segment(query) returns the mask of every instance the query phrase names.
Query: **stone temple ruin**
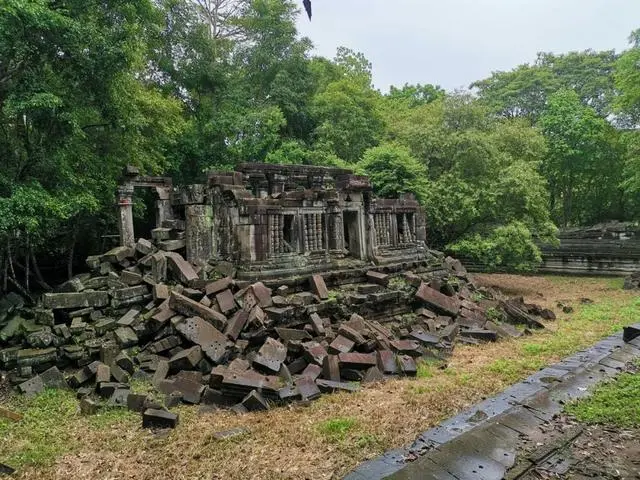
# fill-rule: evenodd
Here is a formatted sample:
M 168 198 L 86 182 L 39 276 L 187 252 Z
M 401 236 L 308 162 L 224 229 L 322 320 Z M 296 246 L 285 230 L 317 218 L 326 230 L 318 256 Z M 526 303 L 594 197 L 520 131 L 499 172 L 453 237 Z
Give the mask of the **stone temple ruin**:
M 124 246 L 135 246 L 135 234 L 133 230 L 132 197 L 135 187 L 151 187 L 156 189 L 156 228 L 152 233 L 154 239 L 164 241 L 167 249 L 185 248 L 187 261 L 197 265 L 205 265 L 209 262 L 228 262 L 236 267 L 240 278 L 261 278 L 306 274 L 337 269 L 370 263 L 381 264 L 415 260 L 425 254 L 425 217 L 413 194 L 401 195 L 399 199 L 383 199 L 374 197 L 369 179 L 345 169 L 292 165 L 244 164 L 232 172 L 211 172 L 206 183 L 173 188 L 170 178 L 141 177 L 135 169 L 129 168 L 119 192 L 120 243 Z M 185 231 L 177 238 L 170 238 L 171 231 Z
M 475 344 L 523 335 L 512 323 L 538 328 L 545 326 L 535 317 L 555 318 L 551 311 L 477 287 L 460 262 L 426 247 L 424 216 L 411 194 L 397 199 L 376 199 L 368 179 L 338 168 L 245 164 L 233 172 L 210 173 L 207 183 L 175 188 L 169 178 L 141 176 L 134 168 L 128 168 L 118 194 L 121 245 L 105 253 L 87 258 L 87 272 L 75 276 L 31 304 L 13 292 L 0 299 L 0 391 L 5 380 L 27 396 L 48 388 L 71 388 L 77 393 L 82 413 L 91 414 L 102 408 L 127 408 L 142 413 L 144 427 L 174 427 L 179 418 L 167 409 L 181 402 L 244 413 L 290 402 L 311 400 L 323 393 L 357 390 L 361 384 L 381 381 L 392 375 L 415 376 L 421 359 L 447 359 L 456 343 Z M 132 198 L 136 188 L 153 188 L 156 193 L 156 225 L 149 240 L 136 235 L 133 228 Z M 131 381 L 148 385 L 149 392 L 133 393 Z

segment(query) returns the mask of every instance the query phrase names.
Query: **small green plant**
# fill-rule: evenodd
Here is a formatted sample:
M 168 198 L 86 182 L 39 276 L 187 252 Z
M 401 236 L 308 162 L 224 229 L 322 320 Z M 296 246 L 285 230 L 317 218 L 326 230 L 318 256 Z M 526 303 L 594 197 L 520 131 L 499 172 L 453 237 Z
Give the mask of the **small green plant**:
M 333 290 L 329 290 L 328 293 L 328 300 L 332 302 L 336 302 L 340 297 L 340 293 L 337 291 Z
M 547 345 L 536 343 L 525 343 L 522 347 L 523 352 L 529 355 L 538 355 L 547 351 L 548 349 Z
M 320 423 L 318 428 L 321 433 L 331 441 L 341 441 L 345 439 L 348 433 L 358 425 L 357 419 L 350 417 L 337 417 L 339 418 L 330 419 Z
M 485 299 L 484 295 L 482 293 L 475 291 L 476 292 L 472 292 L 471 297 L 472 301 L 476 303 L 480 302 Z
M 623 373 L 615 380 L 597 386 L 590 397 L 572 403 L 566 406 L 565 410 L 582 422 L 591 423 L 611 424 L 621 427 L 635 427 L 640 426 L 640 374 Z
M 489 320 L 494 321 L 501 321 L 502 319 L 502 315 L 500 311 L 494 307 L 491 307 L 486 310 L 486 315 Z
M 443 363 L 441 360 L 433 359 L 426 359 L 419 362 L 417 366 L 417 378 L 429 378 L 433 377 L 437 370 L 443 368 Z
M 413 289 L 404 277 L 397 276 L 392 278 L 389 282 L 388 288 L 392 290 L 409 291 Z
M 460 281 L 458 277 L 453 276 L 449 276 L 447 280 L 447 283 L 452 286 L 455 287 L 459 286 L 460 285 Z

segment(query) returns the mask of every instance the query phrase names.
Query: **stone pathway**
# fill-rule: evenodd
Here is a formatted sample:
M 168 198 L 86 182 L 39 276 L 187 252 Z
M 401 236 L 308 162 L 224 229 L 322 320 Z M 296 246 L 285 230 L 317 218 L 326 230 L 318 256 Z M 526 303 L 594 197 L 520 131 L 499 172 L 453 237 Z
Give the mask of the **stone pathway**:
M 565 475 L 573 461 L 561 453 L 583 433 L 580 425 L 569 425 L 565 428 L 557 428 L 553 421 L 562 411 L 565 403 L 588 395 L 591 387 L 620 373 L 629 362 L 640 357 L 640 336 L 625 342 L 621 333 L 607 338 L 595 345 L 533 375 L 496 396 L 480 403 L 424 433 L 410 446 L 394 450 L 363 464 L 346 476 L 346 480 L 372 480 L 377 479 L 412 480 L 416 479 L 472 480 L 527 479 L 534 472 L 544 472 L 552 476 Z M 625 335 L 638 333 L 639 324 L 628 329 Z

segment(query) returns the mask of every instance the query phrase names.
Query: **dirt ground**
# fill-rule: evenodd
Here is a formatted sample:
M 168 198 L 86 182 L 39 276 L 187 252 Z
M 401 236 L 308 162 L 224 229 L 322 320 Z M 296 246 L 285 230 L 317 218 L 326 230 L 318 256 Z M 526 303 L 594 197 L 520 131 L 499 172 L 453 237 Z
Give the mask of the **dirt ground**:
M 575 461 L 567 473 L 567 479 L 599 478 L 608 479 L 640 479 L 640 430 L 636 429 L 627 430 L 614 427 L 607 427 L 596 425 L 587 427 L 584 432 L 573 445 L 570 452 Z
M 585 425 L 564 414 L 552 421 L 547 432 L 549 442 L 544 445 L 529 445 L 520 450 L 518 454 L 520 464 L 528 459 L 535 459 L 541 450 L 547 448 L 558 440 L 562 446 L 556 450 L 550 450 L 547 456 L 537 461 L 537 465 L 523 474 L 516 468 L 506 476 L 513 479 L 516 474 L 520 480 L 561 479 L 575 480 L 594 479 L 628 480 L 640 478 L 640 429 L 625 429 L 609 425 Z M 577 433 L 577 437 L 564 444 L 561 439 L 566 436 L 571 439 Z
M 558 302 L 570 305 L 578 303 L 586 303 L 590 300 L 600 300 L 607 297 L 610 292 L 618 290 L 618 283 L 621 288 L 622 283 L 619 279 L 603 277 L 575 277 L 553 276 L 528 276 L 504 274 L 478 274 L 474 276 L 477 286 L 497 288 L 505 294 L 511 296 L 523 296 L 527 302 L 535 303 L 558 312 Z
M 383 384 L 365 387 L 359 393 L 330 395 L 308 405 L 298 405 L 240 416 L 224 411 L 203 411 L 195 407 L 182 408 L 179 428 L 167 435 L 155 435 L 141 429 L 137 420 L 126 419 L 97 429 L 81 417 L 63 431 L 69 438 L 69 452 L 57 457 L 50 465 L 27 467 L 18 473 L 21 479 L 134 479 L 138 480 L 183 479 L 340 479 L 360 462 L 378 455 L 388 449 L 411 442 L 420 433 L 477 402 L 506 388 L 513 380 L 513 372 L 503 375 L 496 361 L 521 365 L 514 375 L 523 378 L 540 366 L 557 360 L 565 351 L 542 351 L 534 363 L 521 364 L 522 347 L 538 341 L 542 343 L 560 336 L 569 338 L 572 342 L 568 348 L 576 350 L 608 334 L 611 326 L 595 320 L 589 333 L 580 328 L 570 329 L 572 319 L 560 313 L 558 322 L 550 325 L 547 331 L 519 339 L 478 346 L 456 348 L 447 368 L 423 372 L 421 378 L 392 380 Z M 483 285 L 500 287 L 511 295 L 522 295 L 528 300 L 558 310 L 557 303 L 562 300 L 576 306 L 576 319 L 580 318 L 581 299 L 588 298 L 596 302 L 616 302 L 626 309 L 636 297 L 621 290 L 621 283 L 606 279 L 531 277 L 507 275 L 480 275 L 477 280 Z M 247 428 L 247 434 L 227 440 L 215 440 L 213 433 L 237 427 Z M 621 324 L 636 321 L 638 310 L 621 310 L 616 321 Z M 344 431 L 334 432 L 326 425 L 346 424 Z M 559 331 L 567 326 L 567 333 Z

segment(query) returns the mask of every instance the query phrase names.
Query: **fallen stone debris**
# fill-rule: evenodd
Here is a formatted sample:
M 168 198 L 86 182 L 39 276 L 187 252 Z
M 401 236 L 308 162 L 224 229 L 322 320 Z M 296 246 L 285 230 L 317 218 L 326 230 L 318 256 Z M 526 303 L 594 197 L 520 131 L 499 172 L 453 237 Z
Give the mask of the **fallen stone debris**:
M 140 239 L 134 248 L 121 246 L 86 261 L 91 273 L 78 275 L 51 293 L 44 293 L 38 305 L 29 308 L 21 297 L 12 293 L 0 300 L 0 368 L 23 395 L 34 395 L 48 388 L 70 388 L 76 390 L 82 414 L 94 414 L 104 407 L 125 408 L 141 413 L 144 428 L 174 428 L 179 418 L 166 409 L 179 403 L 208 405 L 242 412 L 266 410 L 287 402 L 313 400 L 323 393 L 357 391 L 360 384 L 379 381 L 390 375 L 416 376 L 420 359 L 446 359 L 456 343 L 475 344 L 523 335 L 513 324 L 542 329 L 538 316 L 550 319 L 553 313 L 517 299 L 504 299 L 487 290 L 476 288 L 459 261 L 430 251 L 431 262 L 411 272 L 386 274 L 383 267 L 362 272 L 361 280 L 328 289 L 322 274 L 290 286 L 275 281 L 251 283 L 226 276 L 218 278 L 214 267 L 196 268 L 174 251 L 160 250 L 156 244 Z M 156 394 L 139 394 L 132 391 L 132 381 L 151 383 Z M 294 286 L 306 284 L 306 291 Z
M 640 289 L 640 271 L 637 271 L 625 278 L 624 282 L 623 289 L 628 290 L 633 290 Z

